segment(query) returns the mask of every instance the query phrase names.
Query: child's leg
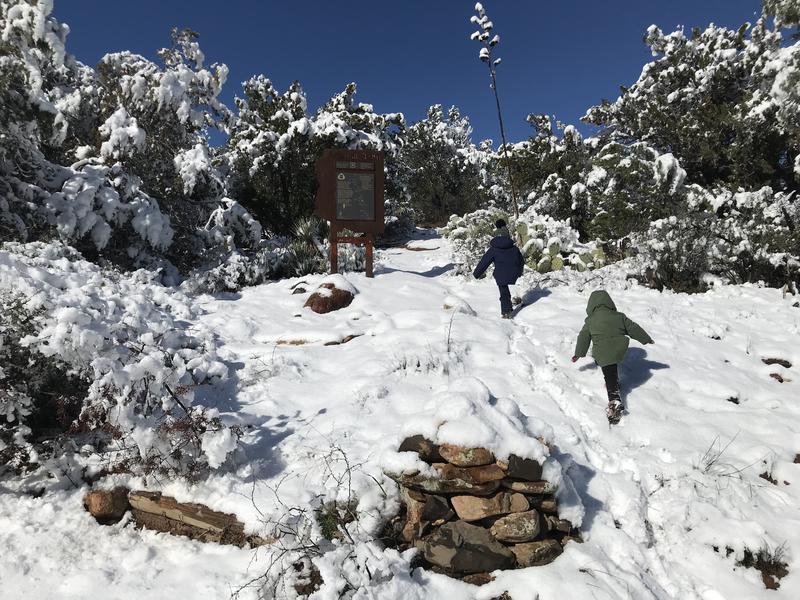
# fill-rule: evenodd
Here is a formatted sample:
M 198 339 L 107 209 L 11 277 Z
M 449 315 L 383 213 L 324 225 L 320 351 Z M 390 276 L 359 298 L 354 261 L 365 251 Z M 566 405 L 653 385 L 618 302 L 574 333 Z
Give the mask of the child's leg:
M 614 364 L 602 367 L 608 398 L 607 416 L 609 423 L 614 424 L 618 423 L 622 415 L 623 408 L 620 395 L 618 371 L 618 365 Z
M 618 368 L 618 364 L 613 364 L 602 367 L 602 371 L 604 376 L 609 402 L 621 402 L 619 384 Z
M 500 295 L 501 313 L 505 315 L 512 312 L 513 308 L 512 309 L 511 294 L 508 285 L 504 285 L 498 284 Z

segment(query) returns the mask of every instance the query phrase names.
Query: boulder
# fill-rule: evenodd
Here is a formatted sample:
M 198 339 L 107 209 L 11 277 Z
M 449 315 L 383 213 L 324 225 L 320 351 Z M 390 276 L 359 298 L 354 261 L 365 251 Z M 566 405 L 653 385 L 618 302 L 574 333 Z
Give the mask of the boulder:
M 323 314 L 335 311 L 349 306 L 354 299 L 354 295 L 351 291 L 338 288 L 334 283 L 323 283 L 315 292 L 311 294 L 305 303 L 304 306 L 319 314 Z
M 124 487 L 117 487 L 111 490 L 94 490 L 87 493 L 84 498 L 83 502 L 86 509 L 100 524 L 112 524 L 120 521 L 129 507 L 128 494 L 128 489 Z
M 494 457 L 490 451 L 484 448 L 472 448 L 448 444 L 444 444 L 440 446 L 440 455 L 448 462 L 459 467 L 474 467 L 488 465 L 494 462 Z
M 518 544 L 509 547 L 516 557 L 517 565 L 521 568 L 544 565 L 551 562 L 560 555 L 564 550 L 558 541 L 551 539 L 544 540 Z
M 505 475 L 501 468 L 495 464 L 490 464 L 482 466 L 464 468 L 455 466 L 448 463 L 436 463 L 432 466 L 439 471 L 442 479 L 461 479 L 475 483 L 483 483 L 502 480 Z
M 475 521 L 490 517 L 512 513 L 528 511 L 529 507 L 527 499 L 521 494 L 514 494 L 502 492 L 489 497 L 478 497 L 461 495 L 451 498 L 452 504 L 459 518 L 465 521 Z
M 478 496 L 485 496 L 493 493 L 498 489 L 499 485 L 497 481 L 478 484 L 461 479 L 443 479 L 422 474 L 412 475 L 396 475 L 388 473 L 386 474 L 392 478 L 401 485 L 412 489 L 430 494 L 464 494 L 466 493 Z
M 502 486 L 516 492 L 528 494 L 545 495 L 553 494 L 558 490 L 554 485 L 547 481 L 514 481 L 506 479 L 502 481 Z
M 422 520 L 435 524 L 441 521 L 449 521 L 456 515 L 445 497 L 431 495 L 426 497 L 426 501 L 421 511 L 421 516 Z
M 539 462 L 532 459 L 521 458 L 513 454 L 509 457 L 508 464 L 507 475 L 511 478 L 520 479 L 528 481 L 538 481 L 542 479 L 542 466 Z
M 516 543 L 529 542 L 535 540 L 543 530 L 541 517 L 536 510 L 531 510 L 519 513 L 514 513 L 499 519 L 492 525 L 490 531 L 495 538 L 500 541 L 510 543 Z
M 415 435 L 405 439 L 400 445 L 399 452 L 417 452 L 421 460 L 429 463 L 440 463 L 444 461 L 439 452 L 438 446 L 421 435 Z
M 460 521 L 455 521 L 443 525 L 419 542 L 422 555 L 429 563 L 451 572 L 461 574 L 470 574 L 490 572 L 499 569 L 506 569 L 514 566 L 514 554 L 507 548 L 492 538 L 491 534 L 483 528 Z

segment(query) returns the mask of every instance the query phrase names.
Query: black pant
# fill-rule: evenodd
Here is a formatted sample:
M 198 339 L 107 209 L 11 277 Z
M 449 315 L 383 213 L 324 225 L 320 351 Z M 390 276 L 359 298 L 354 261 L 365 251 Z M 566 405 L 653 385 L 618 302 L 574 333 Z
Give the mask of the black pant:
M 501 313 L 504 314 L 512 312 L 513 308 L 512 306 L 511 295 L 509 287 L 507 284 L 501 284 L 497 283 L 500 293 Z
M 621 402 L 618 371 L 618 364 L 610 364 L 612 365 L 603 366 L 602 370 L 608 395 L 609 403 Z

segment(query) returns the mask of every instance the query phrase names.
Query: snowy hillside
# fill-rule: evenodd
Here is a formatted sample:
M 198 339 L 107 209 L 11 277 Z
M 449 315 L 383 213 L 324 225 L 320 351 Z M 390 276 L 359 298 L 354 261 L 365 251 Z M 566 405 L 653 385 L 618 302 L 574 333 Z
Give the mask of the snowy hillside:
M 217 409 L 224 424 L 243 428 L 242 442 L 224 469 L 196 482 L 111 475 L 102 484 L 127 483 L 238 515 L 251 533 L 272 534 L 275 522 L 303 528 L 303 510 L 333 499 L 358 502 L 348 541 L 333 542 L 315 562 L 325 582 L 312 598 L 338 598 L 344 589 L 358 589 L 353 598 L 407 599 L 440 598 L 489 600 L 506 592 L 515 600 L 623 598 L 698 600 L 800 598 L 800 369 L 800 311 L 796 297 L 753 285 L 724 286 L 696 296 L 651 290 L 625 279 L 624 262 L 577 275 L 565 286 L 552 276 L 539 287 L 526 280 L 515 288 L 525 301 L 512 321 L 500 319 L 495 283 L 456 277 L 448 241 L 421 230 L 410 248 L 379 250 L 374 280 L 352 272 L 345 277 L 358 291 L 350 307 L 319 316 L 302 305 L 324 276 L 314 275 L 247 288 L 238 293 L 182 299 L 192 304 L 177 319 L 188 334 L 216 337 L 216 358 L 230 368 L 230 377 L 197 391 L 196 404 Z M 500 412 L 518 406 L 528 431 L 553 439 L 553 454 L 578 494 L 562 508 L 581 522 L 584 544 L 568 543 L 563 555 L 547 566 L 495 573 L 495 580 L 481 588 L 413 567 L 413 550 L 402 554 L 371 541 L 383 523 L 400 509 L 396 485 L 383 475 L 404 435 L 436 413 L 445 397 L 456 406 L 460 396 L 480 399 Z M 33 481 L 11 480 L 0 483 L 0 598 L 168 598 L 254 598 L 273 589 L 264 572 L 290 558 L 280 543 L 254 550 L 198 542 L 132 528 L 126 520 L 114 526 L 99 526 L 81 505 L 87 487 L 63 482 L 37 497 Z M 623 393 L 629 412 L 617 427 L 607 426 L 603 377 L 591 360 L 570 361 L 590 290 L 607 288 L 620 309 L 643 326 L 657 342 L 646 349 L 633 343 L 621 370 Z M 789 569 L 778 590 L 767 590 L 757 569 L 736 565 L 746 554 L 764 548 L 780 549 Z M 293 597 L 291 576 L 277 586 L 276 597 Z M 782 359 L 792 365 L 765 364 L 762 359 Z M 464 428 L 465 444 L 474 432 Z

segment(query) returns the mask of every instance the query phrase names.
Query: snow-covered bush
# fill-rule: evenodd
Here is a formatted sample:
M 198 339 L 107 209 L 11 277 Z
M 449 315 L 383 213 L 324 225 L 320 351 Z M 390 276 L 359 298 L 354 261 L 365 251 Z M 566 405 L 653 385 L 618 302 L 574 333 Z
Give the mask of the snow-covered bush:
M 512 236 L 519 245 L 527 266 L 541 273 L 560 270 L 566 267 L 584 270 L 602 266 L 607 261 L 604 252 L 594 244 L 580 244 L 578 232 L 571 228 L 568 221 L 562 221 L 540 214 L 535 209 L 531 208 L 520 214 L 519 220 L 508 223 Z M 499 210 L 482 209 L 463 216 L 453 215 L 447 225 L 441 230 L 443 235 L 452 241 L 454 256 L 460 273 L 470 273 L 489 247 L 489 243 L 495 233 L 495 222 L 501 218 L 508 221 L 508 216 Z
M 453 214 L 446 225 L 440 230 L 443 236 L 451 241 L 453 250 L 453 258 L 457 265 L 457 272 L 467 274 L 472 272 L 480 259 L 488 248 L 489 243 L 495 231 L 495 222 L 500 218 L 508 220 L 508 216 L 500 210 L 481 209 L 461 216 Z
M 206 331 L 187 332 L 179 321 L 192 315 L 186 296 L 154 283 L 154 274 L 140 270 L 125 277 L 89 263 L 67 247 L 57 244 L 32 243 L 28 244 L 4 244 L 0 250 L 0 292 L 7 298 L 11 293 L 25 302 L 16 301 L 17 311 L 22 311 L 25 326 L 16 325 L 3 334 L 4 346 L 24 351 L 49 368 L 86 381 L 84 391 L 73 398 L 80 402 L 76 414 L 62 425 L 96 433 L 96 451 L 105 453 L 110 463 L 127 463 L 131 469 L 154 468 L 187 472 L 209 465 L 215 467 L 223 463 L 219 448 L 230 446 L 211 443 L 209 436 L 229 436 L 224 425 L 210 412 L 193 404 L 194 389 L 228 379 L 228 367 L 216 357 L 214 338 Z M 25 378 L 20 372 L 4 372 L 3 386 L 27 393 Z M 28 396 L 37 401 L 36 386 Z M 214 448 L 213 457 L 206 449 Z
M 53 436 L 53 432 L 66 432 L 79 414 L 89 383 L 81 374 L 62 361 L 34 351 L 25 343 L 25 339 L 36 332 L 34 319 L 42 313 L 26 307 L 27 299 L 14 291 L 0 290 L 0 467 L 6 465 L 16 470 L 25 470 L 36 457 L 36 452 L 31 441 L 31 436 Z
M 635 244 L 644 259 L 644 266 L 657 285 L 689 291 L 704 290 L 707 275 L 733 283 L 761 281 L 773 286 L 780 286 L 797 280 L 800 275 L 800 236 L 796 228 L 800 215 L 800 207 L 792 194 L 778 193 L 767 187 L 754 192 L 718 190 L 711 193 L 696 187 L 690 192 L 688 205 L 680 215 L 653 222 L 647 233 L 636 237 Z

